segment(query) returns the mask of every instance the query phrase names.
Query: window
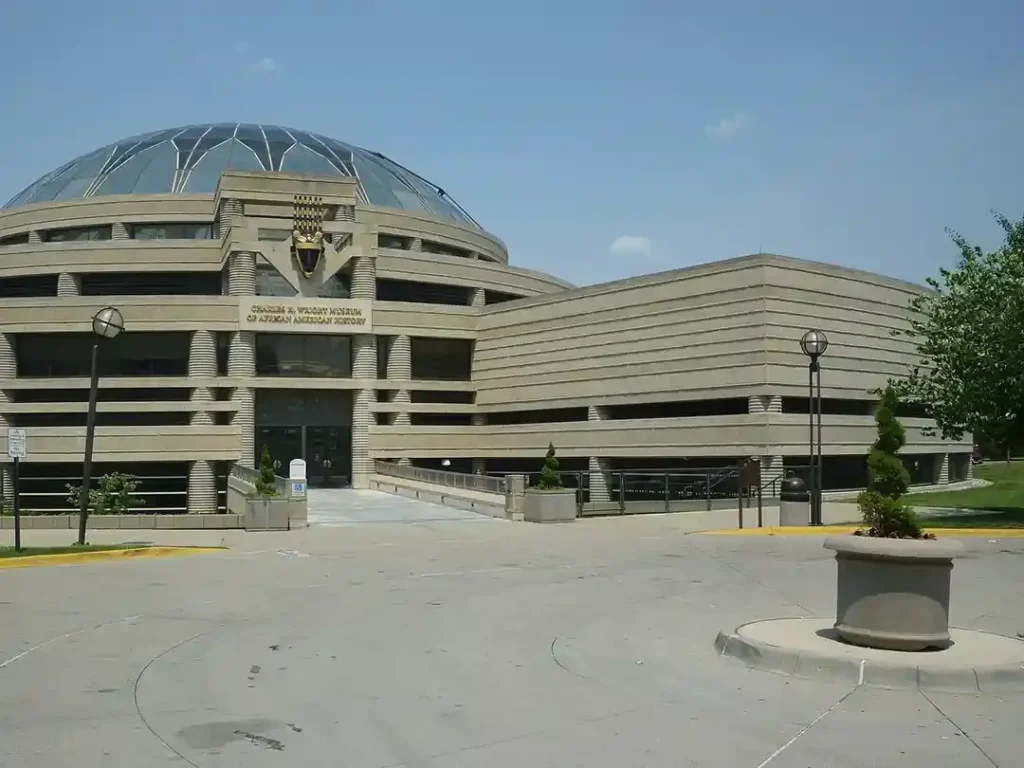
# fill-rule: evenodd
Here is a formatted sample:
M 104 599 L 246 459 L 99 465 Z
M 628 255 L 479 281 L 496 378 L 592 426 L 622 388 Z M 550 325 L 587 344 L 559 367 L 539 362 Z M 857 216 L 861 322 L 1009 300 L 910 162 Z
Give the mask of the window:
M 380 301 L 406 302 L 436 304 L 457 305 L 465 306 L 469 304 L 470 295 L 469 289 L 465 287 L 413 281 L 379 278 L 376 282 L 376 298 Z
M 387 379 L 388 371 L 388 360 L 394 337 L 378 335 L 376 339 L 377 367 L 377 379 L 382 380 Z
M 213 239 L 213 225 L 209 223 L 148 223 L 128 225 L 129 236 L 133 239 L 140 240 L 168 239 L 177 240 L 204 240 Z
M 0 247 L 7 246 L 29 244 L 29 233 L 22 233 L 0 237 Z
M 258 261 L 256 268 L 256 296 L 291 297 L 298 295 L 296 289 L 271 265 L 264 261 Z
M 113 340 L 101 342 L 103 346 L 99 359 L 99 372 L 101 376 L 186 376 L 188 372 L 190 332 L 125 332 Z M 91 333 L 30 333 L 15 335 L 15 352 L 18 375 L 26 377 L 86 377 L 90 376 L 92 347 L 97 338 Z
M 405 250 L 409 248 L 409 238 L 394 235 L 382 234 L 378 234 L 377 242 L 378 248 L 383 248 Z
M 524 298 L 523 296 L 497 291 L 485 290 L 485 304 L 488 305 L 502 303 L 509 301 L 512 301 Z
M 43 233 L 42 239 L 46 242 L 98 241 L 106 241 L 111 239 L 112 225 L 99 225 L 101 226 L 71 228 L 50 230 Z
M 435 242 L 431 241 L 423 240 L 421 244 L 421 250 L 424 252 L 441 255 L 445 255 L 463 258 L 468 258 L 472 255 L 468 250 Z
M 0 278 L 0 297 L 5 298 L 57 296 L 57 275 L 28 275 L 22 276 Z
M 413 379 L 453 380 L 467 381 L 471 379 L 472 355 L 472 341 L 458 339 L 423 338 L 411 338 L 411 366 Z
M 81 275 L 81 296 L 111 295 L 221 295 L 221 273 L 217 272 L 144 272 L 136 273 L 114 272 L 86 274 Z
M 351 337 L 334 335 L 256 334 L 256 371 L 260 376 L 347 378 L 352 376 L 352 354 Z

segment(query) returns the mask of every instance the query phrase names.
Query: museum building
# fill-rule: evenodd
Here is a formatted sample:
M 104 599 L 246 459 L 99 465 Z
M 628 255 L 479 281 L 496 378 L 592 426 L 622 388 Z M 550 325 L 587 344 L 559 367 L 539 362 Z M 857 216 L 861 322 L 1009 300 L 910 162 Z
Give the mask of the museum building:
M 822 361 L 824 482 L 827 489 L 862 485 L 865 455 L 874 437 L 872 390 L 915 360 L 912 346 L 889 332 L 907 324 L 907 301 L 925 288 L 871 273 L 761 253 L 581 288 L 549 275 L 510 265 L 507 249 L 440 187 L 381 154 L 313 133 L 276 126 L 232 123 L 184 126 L 117 141 L 47 173 L 0 209 L 0 446 L 5 498 L 11 493 L 7 427 L 25 428 L 28 454 L 22 465 L 24 504 L 28 509 L 63 509 L 69 484 L 81 476 L 95 312 L 109 305 L 121 310 L 126 330 L 101 346 L 94 473 L 121 471 L 138 475 L 148 510 L 205 513 L 223 508 L 226 478 L 234 462 L 252 466 L 265 445 L 279 468 L 303 457 L 311 487 L 367 486 L 379 460 L 477 473 L 535 472 L 549 443 L 555 444 L 564 469 L 589 472 L 591 496 L 606 497 L 615 471 L 710 469 L 757 456 L 769 477 L 808 463 L 808 362 L 798 343 L 807 328 L 823 329 L 831 343 Z M 908 412 L 905 458 L 916 482 L 945 482 L 969 476 L 971 443 L 928 436 L 929 419 Z

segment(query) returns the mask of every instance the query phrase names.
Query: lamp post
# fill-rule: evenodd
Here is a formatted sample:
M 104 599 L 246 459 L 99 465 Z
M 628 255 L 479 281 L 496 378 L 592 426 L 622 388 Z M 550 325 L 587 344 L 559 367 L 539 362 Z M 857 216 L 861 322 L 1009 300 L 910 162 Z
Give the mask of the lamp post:
M 828 346 L 828 339 L 821 330 L 808 330 L 800 340 L 801 351 L 809 358 L 809 449 L 810 464 L 811 516 L 810 524 L 814 526 L 822 526 L 822 503 L 823 473 L 821 413 L 821 367 L 818 359 L 825 353 Z M 817 417 L 817 433 L 815 442 L 815 413 Z
M 90 390 L 87 419 L 82 482 L 79 500 L 79 527 L 78 544 L 84 546 L 89 504 L 89 492 L 91 485 L 91 475 L 99 376 L 98 367 L 99 348 L 102 341 L 115 339 L 124 329 L 123 315 L 116 307 L 104 307 L 92 317 L 92 328 L 94 339 L 91 355 L 91 371 Z

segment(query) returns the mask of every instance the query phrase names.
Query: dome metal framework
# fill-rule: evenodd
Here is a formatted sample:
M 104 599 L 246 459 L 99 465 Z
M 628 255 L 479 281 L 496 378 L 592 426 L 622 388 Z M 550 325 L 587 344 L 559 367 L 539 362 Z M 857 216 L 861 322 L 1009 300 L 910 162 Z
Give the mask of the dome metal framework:
M 379 153 L 307 131 L 272 125 L 237 123 L 191 125 L 148 133 L 115 142 L 79 157 L 40 178 L 10 200 L 4 209 L 32 203 L 51 202 L 106 195 L 156 194 L 213 194 L 221 173 L 227 170 L 254 171 L 281 171 L 314 176 L 356 178 L 361 199 L 366 203 L 430 215 L 478 228 L 479 224 L 438 186 Z

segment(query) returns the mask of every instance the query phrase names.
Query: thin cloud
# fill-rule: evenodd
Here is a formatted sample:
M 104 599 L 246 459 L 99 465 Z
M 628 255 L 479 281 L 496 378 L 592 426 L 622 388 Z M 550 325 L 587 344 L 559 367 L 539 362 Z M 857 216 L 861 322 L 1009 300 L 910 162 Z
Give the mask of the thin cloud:
M 619 256 L 634 256 L 647 255 L 652 251 L 653 243 L 651 239 L 645 236 L 635 235 L 622 235 L 615 239 L 609 247 L 609 251 L 614 255 Z
M 251 64 L 250 68 L 252 72 L 263 73 L 277 72 L 279 68 L 276 60 L 271 57 L 262 57 Z
M 267 74 L 279 72 L 281 68 L 280 64 L 275 58 L 268 56 L 259 56 L 254 54 L 251 45 L 247 42 L 243 41 L 239 41 L 234 44 L 234 50 L 237 57 L 241 62 L 244 69 L 255 74 Z
M 734 137 L 749 127 L 751 120 L 745 113 L 737 113 L 729 117 L 723 118 L 715 123 L 710 124 L 705 127 L 705 132 L 710 138 L 717 139 L 726 139 Z

